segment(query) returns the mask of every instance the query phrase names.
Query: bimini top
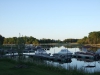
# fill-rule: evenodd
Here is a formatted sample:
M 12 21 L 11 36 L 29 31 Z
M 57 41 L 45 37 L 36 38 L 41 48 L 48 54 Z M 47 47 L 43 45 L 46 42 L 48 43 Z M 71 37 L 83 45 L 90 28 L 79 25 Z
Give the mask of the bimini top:
M 67 49 L 61 49 L 60 53 L 59 51 L 58 54 L 73 54 Z

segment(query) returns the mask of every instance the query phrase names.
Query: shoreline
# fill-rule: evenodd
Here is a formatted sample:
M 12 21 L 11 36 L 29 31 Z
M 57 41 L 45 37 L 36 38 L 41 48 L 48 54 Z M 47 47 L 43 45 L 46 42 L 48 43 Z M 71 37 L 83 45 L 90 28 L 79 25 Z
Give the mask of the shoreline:
M 38 45 L 56 45 L 69 46 L 75 46 L 84 47 L 88 47 L 86 48 L 91 47 L 99 47 L 100 49 L 100 44 L 84 44 L 72 43 L 43 43 Z M 3 44 L 3 46 L 12 46 L 10 45 L 15 46 L 15 44 L 14 44 Z M 26 44 L 24 45 L 28 45 L 30 44 Z M 30 45 L 32 45 L 31 43 Z

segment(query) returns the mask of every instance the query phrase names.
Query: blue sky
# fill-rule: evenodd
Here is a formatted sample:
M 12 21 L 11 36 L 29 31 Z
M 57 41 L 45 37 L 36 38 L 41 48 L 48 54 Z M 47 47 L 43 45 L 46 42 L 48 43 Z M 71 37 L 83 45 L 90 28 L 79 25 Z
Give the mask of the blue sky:
M 38 39 L 46 38 L 49 39 L 58 39 L 63 40 L 69 38 L 74 38 L 79 39 L 85 37 L 83 36 L 88 36 L 88 33 L 94 31 L 100 31 L 100 0 L 0 0 L 0 34 L 5 37 L 10 37 L 19 36 L 19 33 L 24 36 L 32 36 Z

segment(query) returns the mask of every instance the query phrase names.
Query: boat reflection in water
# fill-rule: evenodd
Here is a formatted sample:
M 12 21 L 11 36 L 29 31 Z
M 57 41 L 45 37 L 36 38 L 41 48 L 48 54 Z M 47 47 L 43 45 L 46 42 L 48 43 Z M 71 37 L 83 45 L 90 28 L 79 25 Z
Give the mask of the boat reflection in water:
M 92 68 L 96 67 L 96 63 L 94 62 L 97 62 L 93 59 L 80 58 L 76 58 L 78 62 L 79 61 L 84 61 L 84 63 L 83 67 L 86 68 Z

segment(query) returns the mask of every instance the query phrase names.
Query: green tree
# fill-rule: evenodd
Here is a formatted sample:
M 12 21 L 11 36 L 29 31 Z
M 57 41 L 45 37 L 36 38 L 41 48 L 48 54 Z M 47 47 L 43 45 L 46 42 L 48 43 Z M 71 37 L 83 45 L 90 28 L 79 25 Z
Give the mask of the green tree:
M 88 36 L 89 37 L 85 37 L 79 40 L 78 39 L 78 43 L 83 44 L 99 44 L 100 42 L 100 31 L 96 31 L 94 32 L 90 32 Z
M 33 43 L 33 45 L 39 45 L 39 44 L 38 40 L 34 40 Z
M 89 43 L 94 44 L 100 43 L 100 31 L 98 32 L 90 32 L 88 37 L 89 39 Z
M 13 44 L 17 44 L 17 39 L 18 41 L 17 37 L 13 37 L 12 40 L 13 38 Z
M 2 45 L 4 41 L 4 38 L 1 34 L 0 36 L 0 45 Z

